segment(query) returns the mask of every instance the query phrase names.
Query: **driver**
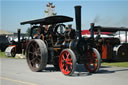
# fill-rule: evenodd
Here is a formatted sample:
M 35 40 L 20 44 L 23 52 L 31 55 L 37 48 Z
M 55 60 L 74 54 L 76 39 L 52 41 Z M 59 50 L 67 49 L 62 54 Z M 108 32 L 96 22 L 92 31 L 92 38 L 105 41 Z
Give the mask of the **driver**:
M 54 33 L 53 34 L 53 29 L 55 26 L 55 24 L 54 24 L 50 26 L 46 25 L 44 27 L 41 23 L 40 25 L 37 29 L 37 32 L 34 36 L 34 38 L 38 39 L 42 39 L 42 36 L 44 41 L 44 37 L 46 39 L 51 38 Z
M 56 24 L 52 24 L 51 27 L 50 25 L 47 31 L 47 37 L 49 38 L 53 38 L 55 34 L 54 35 L 53 29 L 55 28 Z
M 39 39 L 41 38 L 41 34 L 45 33 L 43 32 L 43 28 L 44 28 L 42 24 L 39 24 L 41 25 L 37 28 L 37 32 L 34 36 L 34 38 Z

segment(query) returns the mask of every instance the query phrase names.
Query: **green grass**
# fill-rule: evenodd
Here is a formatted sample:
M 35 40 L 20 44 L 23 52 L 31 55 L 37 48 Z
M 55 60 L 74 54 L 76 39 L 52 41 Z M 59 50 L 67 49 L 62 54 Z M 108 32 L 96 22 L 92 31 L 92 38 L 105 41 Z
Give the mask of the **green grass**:
M 9 57 L 7 56 L 6 56 L 4 52 L 0 52 L 0 58 Z
M 15 57 L 9 57 L 5 55 L 5 53 L 0 51 L 0 58 L 13 58 L 20 59 L 20 56 L 16 55 Z
M 103 62 L 102 65 L 105 66 L 111 66 L 124 67 L 128 67 L 128 62 L 113 62 L 109 63 L 107 62 Z
M 1 52 L 0 50 L 0 58 L 16 58 L 14 57 L 9 57 L 5 55 L 5 52 Z

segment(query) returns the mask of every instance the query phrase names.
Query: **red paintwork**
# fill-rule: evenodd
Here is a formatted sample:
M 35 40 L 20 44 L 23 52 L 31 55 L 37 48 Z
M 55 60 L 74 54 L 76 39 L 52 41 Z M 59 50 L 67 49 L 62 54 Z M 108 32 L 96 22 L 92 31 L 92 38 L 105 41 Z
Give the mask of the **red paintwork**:
M 14 46 L 15 50 L 16 53 L 16 45 L 9 45 L 8 47 Z
M 89 34 L 90 35 L 91 34 L 89 30 L 82 30 L 81 34 L 84 35 L 85 34 Z
M 85 66 L 89 72 L 95 72 L 98 67 L 98 62 L 99 62 L 95 53 L 91 51 L 89 51 L 89 53 L 88 51 L 86 55 L 89 56 L 88 60 L 90 61 L 87 63 L 85 63 Z M 91 56 L 93 57 L 90 57 Z
M 59 57 L 59 64 L 61 72 L 66 75 L 69 75 L 72 71 L 73 66 L 72 65 L 72 58 L 69 52 L 67 51 L 63 51 Z M 70 66 L 70 71 L 69 69 Z M 69 57 L 70 55 L 70 59 Z M 65 55 L 65 56 L 64 57 L 64 55 Z
M 107 59 L 107 46 L 106 45 L 102 45 L 102 59 Z
M 83 35 L 87 34 L 90 35 L 92 33 L 88 30 L 82 30 L 81 34 Z M 105 34 L 108 35 L 112 33 L 108 32 L 101 32 L 101 34 Z M 96 32 L 93 33 L 96 34 Z

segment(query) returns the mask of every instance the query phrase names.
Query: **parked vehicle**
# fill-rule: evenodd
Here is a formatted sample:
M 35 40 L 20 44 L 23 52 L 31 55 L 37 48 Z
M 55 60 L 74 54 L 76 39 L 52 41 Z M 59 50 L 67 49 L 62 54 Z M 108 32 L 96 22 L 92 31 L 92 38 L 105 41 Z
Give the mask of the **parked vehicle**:
M 15 57 L 16 54 L 20 54 L 24 53 L 25 54 L 26 47 L 28 43 L 28 39 L 24 38 L 21 37 L 20 29 L 18 29 L 17 37 L 16 37 L 12 39 L 10 44 L 8 44 L 5 51 L 5 55 L 9 56 L 10 57 Z
M 9 45 L 11 44 L 10 39 L 8 36 L 4 35 L 0 35 L 0 49 L 3 53 L 8 46 Z
M 128 33 L 128 28 L 122 27 L 106 27 L 98 26 L 94 26 L 93 29 L 94 32 L 97 32 L 97 38 L 94 39 L 96 39 L 95 43 L 96 42 L 97 49 L 99 50 L 102 56 L 102 59 L 106 60 L 117 61 L 128 61 L 128 37 L 127 33 L 128 35 L 127 31 Z M 117 35 L 112 37 L 106 37 L 108 38 L 102 37 L 101 36 L 101 32 L 110 32 L 114 34 L 117 32 L 119 33 L 118 38 Z M 124 33 L 122 38 L 122 34 L 120 36 L 120 31 L 124 31 L 125 33 L 125 35 Z M 122 41 L 123 38 L 123 43 Z

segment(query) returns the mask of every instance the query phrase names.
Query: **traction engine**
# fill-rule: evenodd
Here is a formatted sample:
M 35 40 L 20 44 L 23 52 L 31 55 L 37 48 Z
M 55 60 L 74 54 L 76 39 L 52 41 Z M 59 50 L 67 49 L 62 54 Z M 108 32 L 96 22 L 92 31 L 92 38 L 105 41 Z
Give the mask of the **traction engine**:
M 42 31 L 43 32 L 39 34 L 41 35 L 40 39 L 32 39 L 29 43 L 27 47 L 26 53 L 26 57 L 28 65 L 32 71 L 37 71 L 35 72 L 41 71 L 45 69 L 47 64 L 52 64 L 58 70 L 60 69 L 63 74 L 66 75 L 72 75 L 74 72 L 76 68 L 76 64 L 84 64 L 85 68 L 90 72 L 96 72 L 99 70 L 101 62 L 100 54 L 99 53 L 93 46 L 93 35 L 92 33 L 92 37 L 87 40 L 84 39 L 81 35 L 81 6 L 75 6 L 75 10 L 76 26 L 76 30 L 69 27 L 67 27 L 63 24 L 61 23 L 66 22 L 73 21 L 73 18 L 65 16 L 59 15 L 54 16 L 46 17 L 42 19 L 35 20 L 23 22 L 20 24 L 30 24 L 35 26 L 37 24 L 41 24 L 45 25 L 45 29 L 43 26 Z M 51 25 L 48 29 L 46 33 L 46 26 L 49 25 Z M 57 30 L 59 29 L 60 31 Z M 62 30 L 63 29 L 65 30 Z

